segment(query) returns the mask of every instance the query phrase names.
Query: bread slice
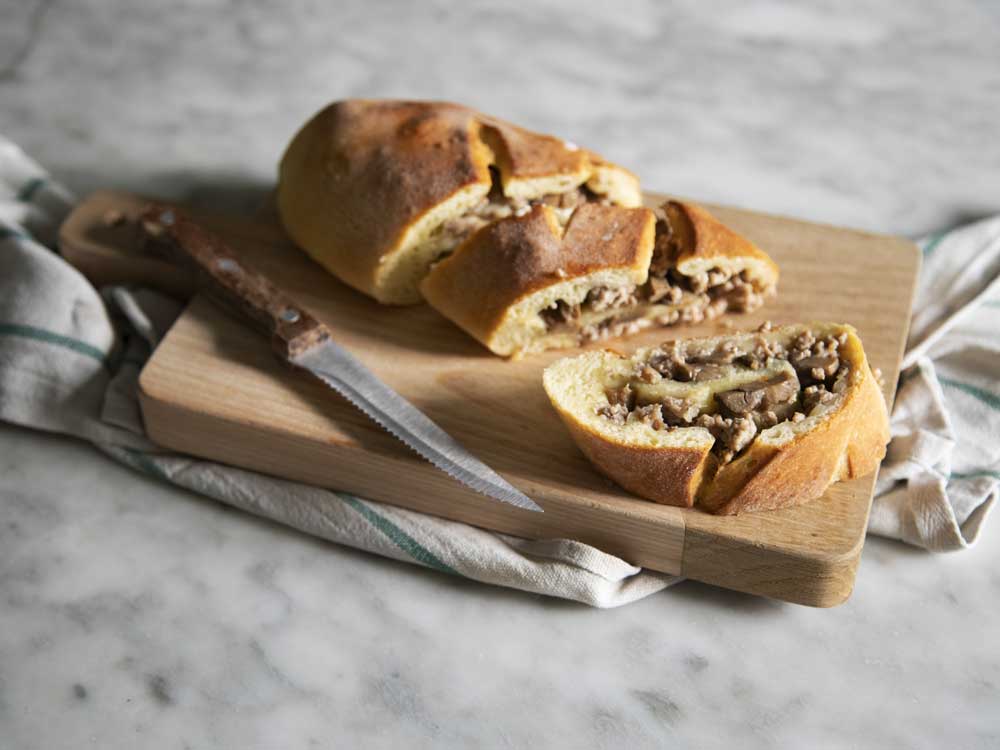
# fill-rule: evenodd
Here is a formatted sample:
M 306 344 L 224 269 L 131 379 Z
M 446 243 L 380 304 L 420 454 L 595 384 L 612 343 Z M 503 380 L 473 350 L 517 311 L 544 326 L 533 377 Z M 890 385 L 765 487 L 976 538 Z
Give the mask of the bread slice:
M 585 203 L 574 210 L 565 226 L 549 206 L 539 205 L 523 216 L 500 220 L 478 231 L 448 257 L 434 265 L 420 286 L 425 299 L 435 308 L 497 354 L 511 357 L 546 349 L 571 347 L 652 327 L 712 318 L 727 311 L 744 312 L 757 308 L 775 290 L 780 272 L 771 259 L 751 242 L 729 229 L 703 208 L 693 203 L 667 202 L 658 218 L 651 209 Z
M 630 172 L 559 138 L 535 133 L 459 105 L 440 102 L 372 100 L 349 100 L 332 103 L 306 123 L 289 145 L 280 163 L 277 202 L 282 223 L 292 239 L 326 269 L 350 285 L 386 304 L 411 304 L 421 301 L 418 285 L 431 263 L 451 251 L 476 229 L 495 219 L 526 212 L 532 202 L 547 202 L 563 214 L 578 202 L 593 201 L 633 207 L 642 203 L 637 179 Z
M 730 514 L 799 505 L 820 496 L 832 482 L 874 472 L 884 455 L 889 438 L 887 406 L 854 327 L 842 324 L 814 323 L 715 337 L 673 341 L 654 348 L 638 349 L 631 358 L 607 351 L 590 352 L 556 362 L 545 370 L 542 385 L 581 450 L 598 470 L 634 494 L 661 503 L 685 507 L 698 506 L 716 514 Z

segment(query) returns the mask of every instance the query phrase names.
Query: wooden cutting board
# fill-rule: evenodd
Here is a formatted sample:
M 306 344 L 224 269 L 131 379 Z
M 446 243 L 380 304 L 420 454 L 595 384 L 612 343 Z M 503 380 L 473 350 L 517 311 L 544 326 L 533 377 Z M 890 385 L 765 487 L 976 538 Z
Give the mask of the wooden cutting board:
M 142 411 L 150 438 L 169 449 L 335 489 L 503 532 L 533 538 L 567 537 L 589 543 L 638 565 L 744 591 L 808 605 L 832 606 L 849 597 L 864 539 L 875 475 L 835 485 L 821 498 L 802 507 L 731 517 L 663 506 L 635 498 L 600 476 L 580 454 L 546 399 L 540 383 L 542 368 L 568 352 L 553 352 L 514 362 L 498 359 L 427 306 L 386 308 L 339 283 L 288 243 L 272 214 L 253 218 L 208 216 L 203 219 L 231 240 L 259 268 L 332 329 L 336 339 L 471 450 L 544 507 L 545 514 L 522 511 L 471 492 L 421 460 L 322 385 L 276 361 L 262 336 L 197 295 L 153 354 L 140 378 Z M 889 404 L 894 394 L 919 262 L 918 248 L 905 240 L 713 206 L 718 217 L 765 248 L 782 268 L 778 297 L 756 313 L 731 319 L 737 328 L 753 328 L 767 318 L 777 324 L 813 320 L 848 322 L 858 327 L 872 365 L 883 370 Z M 185 276 L 138 249 L 136 228 L 127 221 L 143 206 L 142 198 L 118 193 L 97 193 L 81 204 L 65 223 L 61 236 L 62 253 L 97 282 L 123 281 L 151 283 L 178 294 L 190 288 Z M 718 321 L 697 326 L 654 331 L 609 345 L 628 350 L 675 336 L 720 333 L 726 326 Z M 663 196 L 649 195 L 649 205 L 659 204 Z M 116 212 L 127 220 L 113 227 Z

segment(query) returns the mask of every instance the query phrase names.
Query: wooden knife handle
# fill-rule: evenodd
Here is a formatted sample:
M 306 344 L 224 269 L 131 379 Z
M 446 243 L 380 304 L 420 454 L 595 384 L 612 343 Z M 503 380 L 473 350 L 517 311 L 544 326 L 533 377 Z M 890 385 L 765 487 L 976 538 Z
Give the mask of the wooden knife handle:
M 198 287 L 209 293 L 213 299 L 244 314 L 271 338 L 273 348 L 283 358 L 290 359 L 330 337 L 330 331 L 260 273 L 247 266 L 224 240 L 187 217 L 175 207 L 167 204 L 152 204 L 141 215 L 141 225 L 155 249 L 175 261 L 193 267 L 198 277 Z

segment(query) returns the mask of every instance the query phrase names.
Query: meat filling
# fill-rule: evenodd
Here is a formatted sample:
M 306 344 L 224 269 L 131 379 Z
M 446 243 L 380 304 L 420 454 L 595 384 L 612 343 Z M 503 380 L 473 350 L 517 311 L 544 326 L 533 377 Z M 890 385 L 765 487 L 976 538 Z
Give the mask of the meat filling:
M 571 305 L 561 298 L 539 313 L 548 331 L 574 330 L 579 332 L 581 343 L 587 343 L 624 334 L 631 334 L 654 325 L 665 326 L 681 323 L 697 323 L 715 318 L 727 311 L 739 313 L 752 311 L 763 303 L 763 292 L 757 289 L 744 270 L 732 276 L 720 269 L 693 277 L 685 276 L 674 271 L 666 278 L 652 277 L 642 286 L 627 285 L 618 287 L 599 286 L 590 290 L 582 303 Z M 708 276 L 717 283 L 703 287 Z
M 846 388 L 849 366 L 840 357 L 838 349 L 846 343 L 846 334 L 818 338 L 808 331 L 799 335 L 786 346 L 759 334 L 748 348 L 727 340 L 710 352 L 689 356 L 676 341 L 655 349 L 645 362 L 639 363 L 630 382 L 605 390 L 608 403 L 596 411 L 616 424 L 624 425 L 633 420 L 644 423 L 657 430 L 697 426 L 707 429 L 715 439 L 713 451 L 721 463 L 727 463 L 744 451 L 761 431 L 786 421 L 799 422 L 829 407 Z
M 671 264 L 679 251 L 663 220 L 658 223 L 656 242 L 648 279 L 644 285 L 614 287 L 600 286 L 590 290 L 582 303 L 573 306 L 560 299 L 539 314 L 548 331 L 578 330 L 580 342 L 585 343 L 625 334 L 632 334 L 653 325 L 666 326 L 678 323 L 697 323 L 715 318 L 728 311 L 739 313 L 749 312 L 761 306 L 767 291 L 754 282 L 745 269 L 735 273 L 722 268 L 715 268 L 693 275 L 682 274 Z
M 536 204 L 544 203 L 552 207 L 560 224 L 565 225 L 576 208 L 585 202 L 607 202 L 607 199 L 584 186 L 562 193 L 546 195 L 531 201 L 519 198 L 508 197 L 503 194 L 499 173 L 494 167 L 490 167 L 491 179 L 491 189 L 487 196 L 478 204 L 465 213 L 444 222 L 434 230 L 432 237 L 436 246 L 440 248 L 441 255 L 449 253 L 480 228 L 500 219 L 512 216 L 523 216 Z

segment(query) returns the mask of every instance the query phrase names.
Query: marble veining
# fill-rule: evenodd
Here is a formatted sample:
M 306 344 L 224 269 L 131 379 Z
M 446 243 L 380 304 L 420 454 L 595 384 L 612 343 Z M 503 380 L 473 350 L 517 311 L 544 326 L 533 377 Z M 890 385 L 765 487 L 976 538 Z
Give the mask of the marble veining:
M 484 586 L 310 539 L 127 471 L 84 444 L 3 425 L 0 429 L 0 748 L 21 750 L 93 747 L 250 748 L 366 747 L 995 747 L 1000 739 L 1000 543 L 988 534 L 973 551 L 935 557 L 882 539 L 868 541 L 851 601 L 831 611 L 811 610 L 688 583 L 619 610 L 605 611 Z M 278 155 L 294 128 L 329 99 L 353 95 L 450 98 L 587 145 L 636 170 L 648 188 L 865 229 L 915 234 L 1000 209 L 1000 10 L 989 0 L 931 4 L 725 2 L 712 4 L 539 2 L 519 7 L 494 3 L 135 3 L 124 0 L 0 2 L 0 131 L 17 141 L 78 192 L 111 185 L 226 207 L 247 207 L 270 188 Z

